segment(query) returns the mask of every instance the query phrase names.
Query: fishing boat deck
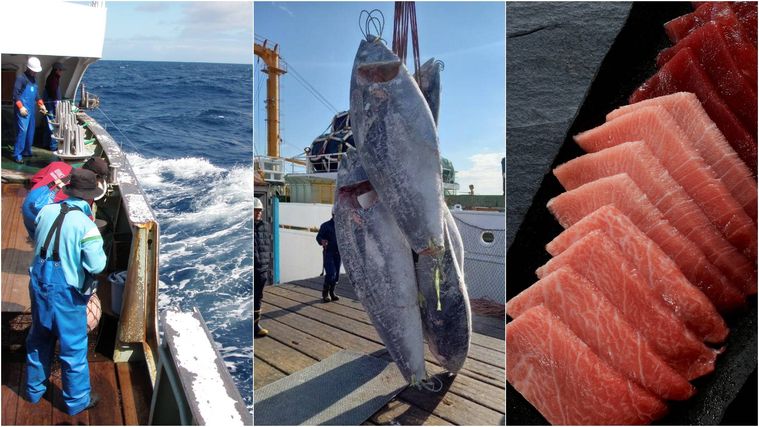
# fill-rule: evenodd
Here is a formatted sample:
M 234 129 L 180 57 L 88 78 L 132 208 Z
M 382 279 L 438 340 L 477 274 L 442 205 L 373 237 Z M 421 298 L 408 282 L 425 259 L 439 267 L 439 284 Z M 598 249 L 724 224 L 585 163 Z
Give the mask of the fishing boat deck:
M 144 363 L 114 363 L 106 353 L 113 349 L 112 340 L 116 337 L 107 337 L 108 333 L 93 333 L 90 337 L 88 358 L 90 370 L 92 391 L 100 396 L 101 402 L 94 408 L 74 416 L 68 416 L 62 408 L 60 364 L 56 362 L 52 368 L 51 385 L 43 398 L 35 405 L 22 398 L 25 381 L 25 339 L 31 323 L 30 306 L 28 291 L 28 267 L 32 259 L 32 246 L 27 237 L 21 214 L 21 204 L 28 191 L 23 184 L 12 184 L 3 182 L 2 187 L 2 280 L 0 287 L 2 294 L 2 421 L 2 425 L 147 425 L 152 388 Z M 105 313 L 100 326 L 101 331 L 107 329 L 103 324 L 116 321 Z
M 336 289 L 341 298 L 338 302 L 322 303 L 321 298 L 322 277 L 266 287 L 263 302 L 262 326 L 269 330 L 269 337 L 255 340 L 254 390 L 317 363 L 342 350 L 349 350 L 391 360 L 384 346 L 345 277 Z M 502 318 L 475 315 L 473 319 L 473 336 L 469 356 L 461 372 L 455 377 L 441 377 L 444 384 L 443 390 L 436 393 L 407 388 L 363 424 L 368 425 L 400 424 L 405 425 L 496 425 L 504 423 L 504 368 L 505 364 L 504 343 L 504 322 Z M 428 373 L 433 375 L 443 371 L 428 350 L 425 355 Z

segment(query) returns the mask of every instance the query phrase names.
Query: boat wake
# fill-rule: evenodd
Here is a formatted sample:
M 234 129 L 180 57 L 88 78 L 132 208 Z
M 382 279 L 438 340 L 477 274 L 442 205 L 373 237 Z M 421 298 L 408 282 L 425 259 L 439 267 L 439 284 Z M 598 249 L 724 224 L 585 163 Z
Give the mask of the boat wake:
M 146 194 L 161 227 L 159 309 L 177 307 L 187 310 L 194 306 L 200 310 L 247 405 L 252 408 L 252 254 L 252 193 L 253 172 L 250 166 L 238 166 L 227 169 L 216 166 L 206 159 L 195 157 L 172 159 L 147 158 L 137 154 L 127 154 L 128 159 Z

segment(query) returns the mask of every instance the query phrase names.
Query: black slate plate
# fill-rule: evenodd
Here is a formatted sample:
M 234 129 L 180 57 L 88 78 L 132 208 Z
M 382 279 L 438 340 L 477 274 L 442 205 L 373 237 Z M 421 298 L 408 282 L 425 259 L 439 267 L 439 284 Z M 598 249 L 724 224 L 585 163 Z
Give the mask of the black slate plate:
M 602 124 L 607 113 L 620 106 L 627 104 L 627 98 L 638 86 L 655 72 L 655 59 L 658 52 L 670 44 L 663 29 L 663 24 L 673 18 L 692 11 L 690 3 L 634 3 L 626 22 L 603 61 L 572 124 L 567 131 L 564 142 L 554 159 L 540 159 L 551 165 L 533 198 L 532 202 L 507 251 L 507 299 L 519 293 L 537 280 L 534 271 L 551 257 L 543 247 L 563 230 L 547 209 L 546 203 L 564 190 L 549 170 L 584 153 L 572 140 L 572 135 Z M 725 352 L 718 360 L 715 373 L 694 382 L 699 392 L 695 397 L 685 402 L 670 403 L 670 414 L 661 420 L 659 424 L 717 424 L 723 422 L 757 425 L 756 375 L 757 357 L 757 303 L 755 297 L 750 300 L 748 310 L 727 320 L 731 331 Z M 511 386 L 507 384 L 507 425 L 528 425 L 547 424 L 546 420 Z M 511 141 L 507 140 L 508 150 L 519 150 L 519 144 L 529 146 L 530 140 Z M 549 45 L 535 48 L 552 49 Z

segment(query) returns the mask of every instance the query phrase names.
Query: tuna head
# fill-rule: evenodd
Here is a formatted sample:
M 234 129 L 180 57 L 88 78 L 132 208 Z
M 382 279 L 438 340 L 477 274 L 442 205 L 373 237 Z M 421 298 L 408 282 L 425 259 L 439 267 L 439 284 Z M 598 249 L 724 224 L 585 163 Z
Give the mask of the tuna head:
M 336 232 L 342 259 L 349 278 L 372 323 L 403 376 L 411 385 L 419 385 L 427 376 L 425 368 L 423 336 L 417 289 L 410 247 L 391 215 L 373 189 L 364 172 L 355 150 L 349 150 L 341 161 L 338 173 L 334 214 Z
M 398 58 L 379 39 L 361 41 L 355 60 L 351 81 L 350 110 L 354 137 L 361 162 L 373 187 L 386 207 L 390 211 L 414 250 L 421 253 L 438 252 L 443 246 L 443 213 L 442 174 L 436 127 L 430 108 L 416 83 Z

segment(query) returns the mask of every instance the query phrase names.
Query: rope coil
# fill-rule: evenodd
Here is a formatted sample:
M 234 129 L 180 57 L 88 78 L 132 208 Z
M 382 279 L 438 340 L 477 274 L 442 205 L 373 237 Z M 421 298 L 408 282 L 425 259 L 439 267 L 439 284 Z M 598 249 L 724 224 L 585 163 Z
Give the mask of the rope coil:
M 367 39 L 371 36 L 375 36 L 382 41 L 382 34 L 384 30 L 385 21 L 384 14 L 378 9 L 374 9 L 370 11 L 363 9 L 359 16 L 359 27 L 361 32 L 365 39 Z M 376 34 L 371 33 L 373 29 Z

